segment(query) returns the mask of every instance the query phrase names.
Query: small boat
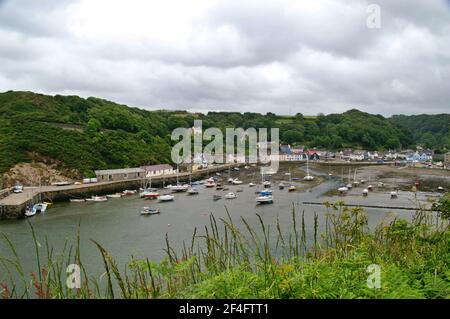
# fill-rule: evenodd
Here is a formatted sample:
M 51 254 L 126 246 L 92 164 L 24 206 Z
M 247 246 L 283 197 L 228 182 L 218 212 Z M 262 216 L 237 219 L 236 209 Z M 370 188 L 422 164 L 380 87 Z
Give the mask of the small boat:
M 174 200 L 174 196 L 170 194 L 164 194 L 166 195 L 161 195 L 159 198 L 159 202 L 165 202 L 172 201 Z
M 365 197 L 368 196 L 369 190 L 367 189 L 363 189 L 362 195 Z
M 313 181 L 314 179 L 314 177 L 310 175 L 306 175 L 303 179 L 306 181 Z
M 36 213 L 36 211 L 32 208 L 34 207 L 28 206 L 25 211 L 25 216 L 27 217 L 31 217 L 35 215 Z
M 379 189 L 380 188 L 384 187 L 384 183 L 383 182 L 379 182 L 378 185 Z
M 348 192 L 348 188 L 345 186 L 340 187 L 338 188 L 338 192 L 341 194 L 346 194 Z
M 145 207 L 144 206 L 140 212 L 141 215 L 151 215 L 160 214 L 160 210 L 155 208 Z
M 160 197 L 160 194 L 158 192 L 154 191 L 149 191 L 145 193 L 142 197 L 148 199 L 156 199 Z
M 222 190 L 223 188 L 223 186 L 219 183 L 217 183 L 216 188 L 216 190 Z
M 297 177 L 291 179 L 294 181 L 298 181 L 300 179 Z
M 220 195 L 213 195 L 213 200 L 216 201 L 221 199 L 223 197 Z
M 164 189 L 170 189 L 174 186 L 170 184 L 166 186 L 164 186 Z
M 230 189 L 227 187 L 223 187 L 222 191 L 223 190 L 224 191 L 228 191 Z
M 122 196 L 122 194 L 120 193 L 115 193 L 117 194 L 111 194 L 105 196 L 108 198 L 121 198 Z
M 273 203 L 273 196 L 271 195 L 260 195 L 255 199 L 258 204 L 268 204 Z
M 441 186 L 440 186 L 436 189 L 440 192 L 444 191 L 444 188 Z
M 273 190 L 267 189 L 269 190 L 264 190 L 259 193 L 260 195 L 264 196 L 268 196 L 273 194 Z
M 171 191 L 174 192 L 184 192 L 188 190 L 189 186 L 188 184 L 182 184 L 184 185 L 178 184 L 176 185 L 171 187 Z
M 290 185 L 288 189 L 289 192 L 292 192 L 296 190 L 296 186 L 292 185 Z
M 239 167 L 235 167 L 234 166 L 233 171 L 240 171 L 240 168 Z
M 391 191 L 390 193 L 390 197 L 391 199 L 396 198 L 398 197 L 398 193 L 395 191 Z
M 204 183 L 205 187 L 210 188 L 212 188 L 216 186 L 216 183 L 214 181 L 210 182 L 212 181 L 208 181 L 205 185 Z
M 187 194 L 190 195 L 198 195 L 199 193 L 199 191 L 195 188 L 191 188 L 187 190 Z
M 217 176 L 221 176 L 221 173 L 217 172 L 216 175 Z
M 368 185 L 367 189 L 370 191 L 374 190 L 373 189 L 373 186 L 372 185 Z
M 233 180 L 232 184 L 235 185 L 241 185 L 243 182 L 237 178 Z
M 228 178 L 227 182 L 230 184 L 232 184 L 234 180 L 233 178 Z
M 75 203 L 83 203 L 87 200 L 83 199 L 70 199 L 70 202 Z
M 279 185 L 279 189 L 282 190 L 285 188 L 285 185 L 282 181 Z
M 291 176 L 291 174 L 292 173 L 289 172 L 285 173 L 285 176 Z
M 267 188 L 271 187 L 271 182 L 269 181 L 264 181 L 263 184 L 264 187 Z
M 235 193 L 231 192 L 229 193 L 227 193 L 224 197 L 227 199 L 233 199 L 237 198 L 237 195 Z
M 249 187 L 253 187 L 257 185 L 256 184 L 251 182 L 249 183 Z
M 351 184 L 353 184 L 353 187 L 357 187 L 361 184 L 359 183 L 361 182 L 355 181 Z
M 361 179 L 360 182 L 361 184 L 365 184 L 365 180 L 363 179 Z
M 35 204 L 32 209 L 37 213 L 44 213 L 47 209 L 48 205 L 44 203 L 37 203 L 39 204 Z
M 136 190 L 125 190 L 121 193 L 125 196 L 130 196 L 136 194 Z
M 191 187 L 192 186 L 200 185 L 200 181 L 195 181 L 191 183 Z
M 86 201 L 99 202 L 103 202 L 107 201 L 107 197 L 105 196 L 93 196 L 90 198 L 86 199 Z
M 346 186 L 346 188 L 349 190 L 353 188 L 351 187 L 353 187 L 351 183 L 348 183 Z

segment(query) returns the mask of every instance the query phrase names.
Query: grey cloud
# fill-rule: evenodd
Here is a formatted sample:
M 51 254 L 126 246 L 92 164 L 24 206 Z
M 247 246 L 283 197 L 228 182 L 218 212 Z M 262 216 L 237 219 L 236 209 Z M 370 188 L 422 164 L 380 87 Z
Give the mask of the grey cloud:
M 425 1 L 387 0 L 377 1 L 381 8 L 382 29 L 367 29 L 366 24 L 368 1 L 326 1 L 308 6 L 304 2 L 270 1 L 220 1 L 195 20 L 191 33 L 180 45 L 167 41 L 130 36 L 120 37 L 114 35 L 85 37 L 74 34 L 69 27 L 69 12 L 74 1 L 10 1 L 0 1 L 0 82 L 0 90 L 30 90 L 53 94 L 78 94 L 82 96 L 97 96 L 139 107 L 208 110 L 244 111 L 311 114 L 341 112 L 354 107 L 370 112 L 388 115 L 396 113 L 448 112 L 450 93 L 448 86 L 450 75 L 450 9 L 447 1 Z

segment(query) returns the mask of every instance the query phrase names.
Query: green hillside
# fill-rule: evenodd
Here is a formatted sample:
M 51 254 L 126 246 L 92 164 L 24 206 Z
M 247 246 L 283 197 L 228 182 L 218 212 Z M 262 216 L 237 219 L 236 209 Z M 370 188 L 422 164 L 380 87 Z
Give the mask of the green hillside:
M 203 128 L 218 127 L 222 129 L 229 127 L 267 127 L 279 127 L 282 142 L 317 147 L 336 149 L 347 147 L 371 149 L 382 149 L 408 147 L 412 146 L 417 142 L 422 142 L 434 148 L 444 150 L 449 148 L 448 115 L 412 116 L 396 116 L 390 119 L 353 110 L 340 114 L 320 115 L 313 117 L 307 117 L 300 114 L 293 116 L 278 116 L 272 113 L 267 114 L 227 112 L 210 112 L 206 114 L 189 113 L 185 111 L 149 111 L 131 107 L 92 97 L 85 99 L 75 96 L 50 96 L 28 92 L 17 92 L 10 91 L 0 94 L 0 173 L 4 173 L 17 163 L 31 161 L 33 154 L 58 161 L 62 169 L 69 169 L 76 172 L 79 177 L 92 175 L 95 169 L 127 167 L 145 164 L 170 162 L 170 150 L 173 143 L 169 138 L 173 129 L 179 127 L 192 127 L 194 119 L 203 119 Z

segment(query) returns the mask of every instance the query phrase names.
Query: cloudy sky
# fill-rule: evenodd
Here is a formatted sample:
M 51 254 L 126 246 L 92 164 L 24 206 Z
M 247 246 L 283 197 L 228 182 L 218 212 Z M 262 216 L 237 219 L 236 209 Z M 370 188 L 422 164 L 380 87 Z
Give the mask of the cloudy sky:
M 0 0 L 0 91 L 27 90 L 51 94 L 76 94 L 84 97 L 95 96 L 138 107 L 171 109 L 273 112 L 281 114 L 309 114 L 341 112 L 351 108 L 387 115 L 401 113 L 448 113 L 450 109 L 450 6 L 449 1 L 427 0 L 318 1 L 286 0 L 273 1 L 181 0 L 151 1 L 147 0 Z M 381 19 L 377 20 L 372 3 L 379 5 Z

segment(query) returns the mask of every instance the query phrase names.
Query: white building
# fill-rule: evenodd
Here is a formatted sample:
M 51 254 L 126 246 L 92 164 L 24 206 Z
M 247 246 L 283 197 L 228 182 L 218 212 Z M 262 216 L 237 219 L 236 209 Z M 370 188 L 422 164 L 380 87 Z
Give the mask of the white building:
M 140 167 L 146 172 L 146 177 L 152 177 L 156 176 L 167 175 L 176 174 L 177 172 L 178 171 L 171 166 L 167 164 L 161 164 L 157 165 L 145 166 Z

